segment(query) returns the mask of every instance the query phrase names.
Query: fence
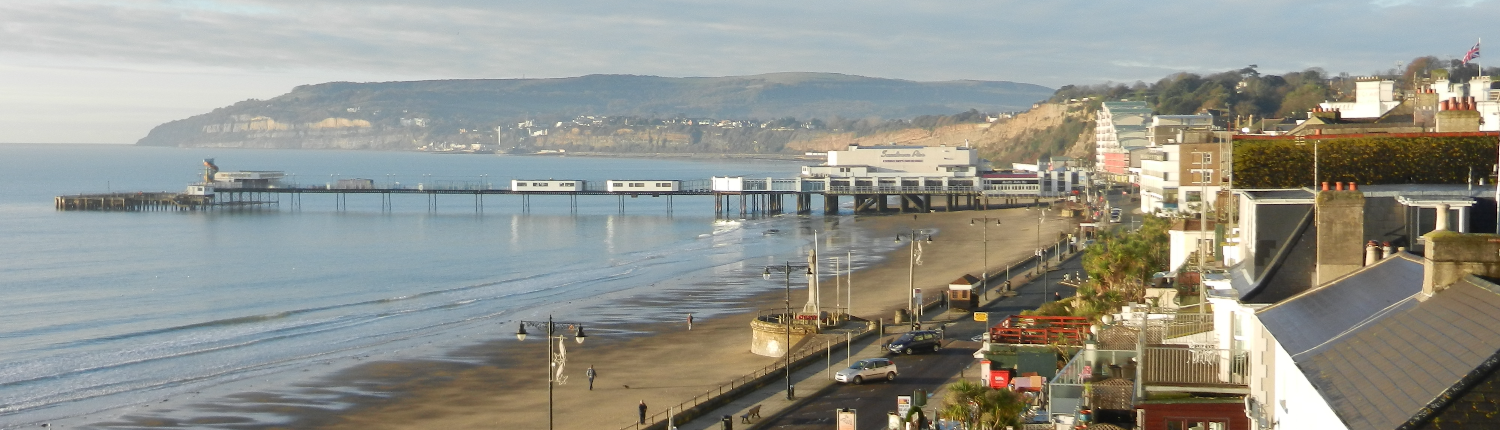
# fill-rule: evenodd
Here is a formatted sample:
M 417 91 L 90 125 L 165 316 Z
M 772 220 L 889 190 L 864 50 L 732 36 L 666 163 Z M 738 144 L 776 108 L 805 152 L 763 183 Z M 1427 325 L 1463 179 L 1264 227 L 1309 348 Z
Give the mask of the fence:
M 1145 356 L 1142 378 L 1144 383 L 1151 385 L 1247 385 L 1247 379 L 1249 363 L 1248 356 L 1242 351 L 1237 352 L 1225 349 L 1197 346 L 1153 346 L 1144 348 Z
M 830 186 L 828 192 L 830 194 L 973 194 L 979 192 L 979 188 L 972 186 Z
M 768 384 L 771 376 L 783 374 L 786 368 L 785 364 L 789 361 L 793 369 L 804 366 L 814 358 L 832 354 L 836 350 L 846 346 L 841 343 L 833 343 L 821 348 L 804 348 L 791 352 L 790 360 L 781 360 L 706 391 L 667 409 L 648 416 L 645 420 L 646 424 L 635 423 L 619 428 L 623 430 L 653 430 L 670 428 L 665 421 L 671 414 L 675 419 L 677 425 L 697 417 L 711 409 L 727 404 L 730 399 L 746 392 L 757 389 Z M 853 331 L 852 340 L 861 338 L 873 332 L 871 323 Z

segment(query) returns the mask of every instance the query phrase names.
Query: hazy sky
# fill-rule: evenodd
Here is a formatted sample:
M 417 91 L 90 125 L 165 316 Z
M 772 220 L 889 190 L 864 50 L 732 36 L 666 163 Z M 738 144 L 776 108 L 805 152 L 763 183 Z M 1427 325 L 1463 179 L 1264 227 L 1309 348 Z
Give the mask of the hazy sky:
M 562 77 L 590 74 L 638 74 L 668 76 L 723 76 L 785 71 L 817 71 L 925 81 L 963 79 L 1006 80 L 1054 86 L 1083 83 L 1153 81 L 1175 71 L 1210 73 L 1257 64 L 1265 74 L 1320 67 L 1332 72 L 1371 73 L 1420 55 L 1459 57 L 1481 37 L 1493 36 L 1495 65 L 1500 65 L 1500 0 L 1267 0 L 915 1 L 765 0 L 734 2 L 636 0 L 632 1 L 358 0 L 0 0 L 0 142 L 64 142 L 133 143 L 154 126 L 250 98 L 270 98 L 307 83 L 472 78 Z

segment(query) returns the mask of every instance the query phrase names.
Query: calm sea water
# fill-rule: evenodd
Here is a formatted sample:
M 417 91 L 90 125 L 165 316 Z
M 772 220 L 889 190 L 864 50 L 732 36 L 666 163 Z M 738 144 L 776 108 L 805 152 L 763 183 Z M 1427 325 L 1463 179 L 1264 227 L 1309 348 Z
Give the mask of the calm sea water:
M 201 158 L 214 157 L 223 170 L 282 170 L 298 183 L 320 184 L 343 178 L 368 178 L 380 183 L 509 183 L 509 179 L 704 179 L 714 176 L 792 177 L 800 165 L 786 162 L 658 160 L 321 151 L 180 149 L 81 145 L 0 145 L 0 427 L 51 421 L 104 419 L 175 394 L 233 386 L 234 381 L 261 380 L 349 357 L 432 358 L 482 340 L 510 336 L 516 318 L 583 320 L 606 328 L 613 322 L 677 321 L 689 310 L 701 318 L 752 307 L 739 299 L 782 286 L 758 277 L 763 266 L 802 259 L 818 230 L 828 255 L 842 255 L 852 245 L 880 253 L 890 240 L 864 239 L 838 217 L 780 217 L 745 220 L 715 220 L 710 197 L 678 197 L 669 212 L 665 198 L 626 199 L 623 215 L 615 197 L 579 197 L 577 213 L 570 211 L 567 197 L 533 197 L 531 210 L 523 214 L 518 196 L 488 196 L 481 214 L 470 196 L 439 197 L 437 211 L 429 211 L 423 195 L 395 196 L 393 212 L 382 212 L 379 195 L 349 195 L 346 210 L 338 212 L 332 196 L 308 195 L 294 211 L 289 203 L 253 211 L 103 213 L 54 211 L 54 195 L 111 191 L 178 191 L 199 174 Z M 866 256 L 855 267 L 876 263 Z

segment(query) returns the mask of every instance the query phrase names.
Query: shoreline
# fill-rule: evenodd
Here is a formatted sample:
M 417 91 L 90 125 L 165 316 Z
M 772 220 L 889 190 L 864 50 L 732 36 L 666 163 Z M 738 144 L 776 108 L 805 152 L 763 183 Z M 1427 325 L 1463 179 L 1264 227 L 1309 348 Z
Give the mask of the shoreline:
M 300 400 L 272 392 L 241 392 L 219 400 L 176 405 L 201 412 L 197 418 L 174 424 L 240 428 L 310 428 L 341 429 L 492 428 L 517 423 L 541 423 L 547 421 L 546 344 L 532 339 L 516 343 L 502 335 L 450 353 L 447 358 L 373 362 L 357 365 L 329 376 L 296 384 L 308 397 Z M 586 344 L 567 343 L 567 383 L 555 386 L 555 427 L 562 429 L 620 428 L 634 423 L 637 402 L 645 400 L 652 414 L 779 360 L 750 353 L 749 321 L 759 309 L 783 306 L 784 294 L 779 288 L 745 298 L 741 311 L 697 318 L 689 332 L 684 321 L 640 321 L 590 326 Z M 840 219 L 860 223 L 859 228 L 880 238 L 891 237 L 910 228 L 939 230 L 931 243 L 923 243 L 922 265 L 915 267 L 916 287 L 942 292 L 949 281 L 967 273 L 978 275 L 982 252 L 979 232 L 967 222 L 974 217 L 1002 218 L 1002 226 L 990 226 L 990 271 L 1004 271 L 1003 262 L 1029 258 L 1036 231 L 1036 215 L 1022 208 L 909 215 L 858 216 Z M 881 263 L 854 271 L 854 314 L 871 320 L 888 319 L 905 304 L 908 248 L 898 247 L 883 254 Z M 1058 231 L 1073 232 L 1074 222 L 1053 218 L 1042 231 L 1041 242 L 1050 242 Z M 292 421 L 279 424 L 236 422 L 256 413 L 292 416 Z M 661 297 L 623 297 L 622 306 L 651 307 Z M 96 426 L 152 426 L 127 415 Z M 792 306 L 799 306 L 807 297 L 806 283 L 793 281 Z M 582 371 L 592 364 L 600 374 L 594 391 L 589 391 Z M 823 280 L 826 308 L 835 283 Z M 507 322 L 496 329 L 503 334 L 515 330 Z M 805 256 L 776 257 L 794 262 L 805 260 Z

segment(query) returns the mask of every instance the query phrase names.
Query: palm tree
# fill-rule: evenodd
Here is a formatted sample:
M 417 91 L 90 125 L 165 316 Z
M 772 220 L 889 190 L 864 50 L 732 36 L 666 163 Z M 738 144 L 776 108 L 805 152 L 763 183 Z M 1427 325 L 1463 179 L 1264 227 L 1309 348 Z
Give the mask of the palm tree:
M 1021 424 L 1021 414 L 1027 409 L 1027 404 L 1021 395 L 1008 389 L 991 389 L 969 380 L 962 380 L 947 386 L 948 394 L 938 413 L 942 418 L 963 423 L 967 429 L 980 430 L 998 430 L 1010 426 L 1018 428 Z

